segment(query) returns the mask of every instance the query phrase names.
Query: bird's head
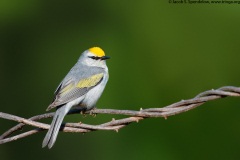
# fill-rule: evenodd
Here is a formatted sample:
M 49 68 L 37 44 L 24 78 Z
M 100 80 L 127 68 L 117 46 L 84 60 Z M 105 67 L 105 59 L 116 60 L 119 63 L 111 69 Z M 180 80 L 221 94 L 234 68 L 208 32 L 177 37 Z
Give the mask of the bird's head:
M 105 56 L 105 54 L 103 50 L 99 47 L 93 47 L 83 52 L 79 59 L 79 61 L 83 63 L 84 64 L 91 66 L 103 67 L 106 66 L 106 60 L 110 58 L 109 56 Z

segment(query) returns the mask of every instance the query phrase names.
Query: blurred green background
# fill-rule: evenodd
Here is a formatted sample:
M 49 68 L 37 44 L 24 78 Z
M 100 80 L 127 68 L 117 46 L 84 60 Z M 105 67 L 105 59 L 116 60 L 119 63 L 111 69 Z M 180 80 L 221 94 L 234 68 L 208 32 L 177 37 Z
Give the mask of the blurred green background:
M 240 80 L 239 67 L 240 51 L 240 5 L 214 4 L 169 4 L 168 0 L 132 1 L 113 1 L 109 0 L 95 1 L 80 1 L 12 0 L 0 0 L 0 54 L 1 112 L 11 113 L 25 118 L 44 113 L 46 108 L 53 98 L 53 93 L 62 79 L 75 63 L 82 52 L 90 47 L 97 46 L 102 47 L 107 55 L 112 57 L 108 62 L 110 78 L 104 93 L 97 104 L 98 108 L 128 109 L 139 110 L 139 108 L 162 107 L 181 100 L 191 98 L 203 91 L 228 85 L 239 86 Z M 50 150 L 40 148 L 46 132 L 42 132 L 26 138 L 9 143 L 0 146 L 0 158 L 4 160 L 21 159 L 103 159 L 107 160 L 136 159 L 165 159 L 170 160 L 201 159 L 240 159 L 240 123 L 240 98 L 227 98 L 207 103 L 196 109 L 171 117 L 166 120 L 162 118 L 154 118 L 135 123 L 122 129 L 117 133 L 110 131 L 100 131 L 84 134 L 60 133 L 54 147 Z M 73 115 L 65 117 L 65 122 L 80 122 L 97 124 L 123 116 L 107 115 L 99 115 L 95 118 L 89 116 Z M 17 123 L 0 118 L 0 134 Z M 51 119 L 44 121 L 50 123 Z

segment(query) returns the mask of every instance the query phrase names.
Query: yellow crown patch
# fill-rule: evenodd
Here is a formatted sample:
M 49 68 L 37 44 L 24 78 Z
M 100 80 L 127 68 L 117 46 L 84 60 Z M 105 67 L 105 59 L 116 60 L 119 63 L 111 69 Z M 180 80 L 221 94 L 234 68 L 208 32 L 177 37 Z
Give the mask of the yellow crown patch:
M 101 48 L 97 47 L 93 47 L 88 50 L 97 56 L 100 57 L 105 56 L 105 54 L 103 50 Z

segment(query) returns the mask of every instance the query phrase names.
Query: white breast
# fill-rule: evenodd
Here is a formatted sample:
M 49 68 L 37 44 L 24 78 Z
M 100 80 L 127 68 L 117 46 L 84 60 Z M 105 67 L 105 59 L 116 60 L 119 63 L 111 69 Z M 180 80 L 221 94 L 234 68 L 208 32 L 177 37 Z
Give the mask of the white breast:
M 88 109 L 86 110 L 89 110 L 93 108 L 96 104 L 98 100 L 102 94 L 103 91 L 105 87 L 109 77 L 107 72 L 106 74 L 105 72 L 105 74 L 102 81 L 96 86 L 89 91 L 85 96 L 84 100 L 80 103 Z

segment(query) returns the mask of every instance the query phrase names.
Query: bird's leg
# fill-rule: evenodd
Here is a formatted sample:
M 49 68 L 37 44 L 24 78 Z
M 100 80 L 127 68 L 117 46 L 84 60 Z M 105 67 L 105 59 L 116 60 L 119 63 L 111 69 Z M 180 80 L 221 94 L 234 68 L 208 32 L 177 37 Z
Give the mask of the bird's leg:
M 95 106 L 94 108 L 90 110 L 89 115 L 93 116 L 94 118 L 98 115 L 97 114 L 92 112 L 97 108 Z

